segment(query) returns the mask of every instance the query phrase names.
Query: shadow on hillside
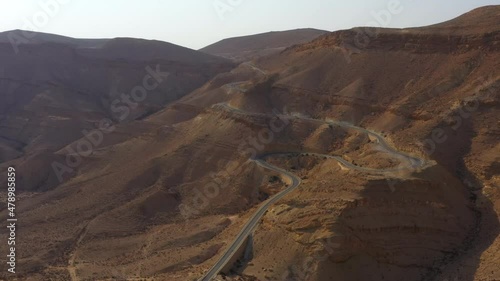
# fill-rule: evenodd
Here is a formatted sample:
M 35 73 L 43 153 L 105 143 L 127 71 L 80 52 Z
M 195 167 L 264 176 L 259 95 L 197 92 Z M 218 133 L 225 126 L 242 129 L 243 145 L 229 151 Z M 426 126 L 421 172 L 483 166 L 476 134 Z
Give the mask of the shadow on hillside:
M 449 139 L 437 147 L 434 155 L 434 159 L 462 182 L 467 187 L 470 194 L 469 198 L 476 217 L 476 223 L 463 245 L 454 256 L 442 261 L 441 268 L 444 267 L 444 271 L 435 272 L 434 280 L 455 281 L 455 280 L 474 281 L 477 269 L 478 270 L 482 253 L 490 247 L 500 233 L 500 224 L 492 202 L 482 193 L 483 184 L 468 168 L 463 158 L 471 153 L 472 140 L 476 135 L 473 125 L 472 118 L 464 119 L 462 125 L 456 130 L 449 128 L 444 129 Z

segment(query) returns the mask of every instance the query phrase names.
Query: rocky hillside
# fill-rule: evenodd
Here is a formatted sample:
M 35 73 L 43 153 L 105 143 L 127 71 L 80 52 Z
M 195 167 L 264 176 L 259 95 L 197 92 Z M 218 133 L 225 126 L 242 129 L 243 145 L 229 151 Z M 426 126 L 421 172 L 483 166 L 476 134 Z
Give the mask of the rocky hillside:
M 19 52 L 15 54 L 10 43 L 0 43 L 0 58 L 2 62 L 0 73 L 0 163 L 11 164 L 15 163 L 27 171 L 33 171 L 34 175 L 26 175 L 26 179 L 20 186 L 26 190 L 44 190 L 54 187 L 57 183 L 52 175 L 50 163 L 55 158 L 54 153 L 106 124 L 118 124 L 144 118 L 199 87 L 217 74 L 228 70 L 233 66 L 228 61 L 168 43 L 133 39 L 109 39 L 100 47 L 79 47 L 92 44 L 88 41 L 85 45 L 81 40 L 35 33 L 34 41 L 17 46 Z M 134 132 L 122 132 L 125 138 L 133 136 Z
M 210 54 L 219 56 L 239 62 L 247 61 L 264 56 L 277 53 L 288 47 L 299 44 L 308 42 L 323 34 L 327 33 L 327 31 L 312 29 L 299 29 L 295 30 L 272 32 L 225 39 L 200 49 L 200 51 Z
M 398 179 L 392 191 L 375 179 L 353 185 L 364 187 L 359 191 L 335 177 L 330 180 L 322 175 L 327 194 L 322 197 L 338 202 L 328 213 L 337 214 L 327 222 L 321 213 L 326 203 L 321 201 L 316 208 L 309 205 L 314 195 L 297 195 L 302 212 L 291 216 L 302 218 L 314 226 L 305 230 L 298 227 L 307 223 L 297 223 L 297 231 L 288 224 L 295 225 L 290 215 L 280 215 L 277 219 L 282 220 L 283 228 L 269 227 L 263 232 L 259 247 L 265 248 L 270 237 L 283 237 L 289 230 L 291 239 L 278 256 L 285 256 L 311 263 L 310 280 L 325 280 L 334 277 L 346 280 L 493 280 L 500 278 L 500 273 L 495 267 L 499 260 L 500 177 L 498 167 L 500 151 L 498 126 L 500 77 L 498 60 L 500 43 L 499 6 L 493 6 L 475 10 L 456 19 L 439 25 L 409 29 L 387 29 L 365 28 L 334 32 L 302 45 L 291 47 L 279 55 L 256 62 L 263 69 L 279 75 L 266 99 L 270 107 L 288 106 L 288 110 L 302 112 L 311 116 L 346 120 L 384 133 L 401 149 L 436 161 L 436 167 L 408 178 Z M 311 249 L 311 253 L 324 251 L 320 243 L 325 237 L 336 242 L 327 259 L 306 261 L 298 253 Z M 262 261 L 251 261 L 256 266 L 242 271 L 254 276 L 278 276 L 274 273 L 259 272 L 260 264 L 270 264 L 264 257 L 270 254 L 262 250 Z M 411 193 L 425 191 L 425 186 L 444 193 L 433 199 L 431 193 L 424 192 L 425 203 L 420 203 Z M 313 190 L 317 185 L 315 168 L 306 172 Z M 339 188 L 355 194 L 344 199 L 336 193 Z M 458 199 L 454 208 L 436 198 Z M 410 188 L 394 201 L 391 197 L 401 188 Z M 440 219 L 432 216 L 439 214 L 438 209 L 451 211 Z M 459 225 L 443 227 L 445 222 L 460 221 Z M 288 268 L 288 273 L 293 280 L 297 270 Z M 418 215 L 420 207 L 433 214 Z M 427 218 L 424 224 L 414 220 L 422 216 Z M 404 230 L 408 223 L 413 224 L 413 229 Z M 275 265 L 284 269 L 289 262 Z M 441 184 L 456 191 L 442 189 Z M 360 272 L 352 269 L 369 268 Z M 408 247 L 413 238 L 416 244 Z M 399 203 L 409 207 L 398 207 Z

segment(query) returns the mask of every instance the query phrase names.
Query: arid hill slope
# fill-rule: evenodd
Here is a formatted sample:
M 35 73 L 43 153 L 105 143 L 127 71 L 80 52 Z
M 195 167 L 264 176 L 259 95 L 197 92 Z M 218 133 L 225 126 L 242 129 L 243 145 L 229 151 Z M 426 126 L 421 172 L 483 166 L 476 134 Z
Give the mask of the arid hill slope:
M 28 190 L 44 190 L 56 186 L 50 171 L 50 164 L 54 157 L 53 153 L 81 138 L 88 132 L 101 127 L 102 123 L 112 122 L 117 124 L 143 118 L 161 109 L 167 104 L 180 98 L 203 84 L 218 73 L 227 71 L 233 66 L 229 61 L 164 42 L 132 39 L 109 39 L 100 47 L 79 47 L 84 40 L 74 39 L 43 34 L 35 34 L 34 41 L 17 46 L 19 52 L 15 53 L 10 43 L 0 43 L 0 59 L 2 63 L 0 70 L 0 163 L 14 160 L 17 165 L 38 175 L 29 176 L 30 180 L 22 181 L 21 188 Z M 123 137 L 131 137 L 134 132 L 123 132 Z
M 99 47 L 109 41 L 109 39 L 80 39 L 74 38 L 58 35 L 39 32 L 28 31 L 24 30 L 11 30 L 13 31 L 0 32 L 0 43 L 14 43 L 14 45 L 21 45 L 30 44 L 35 45 L 43 43 L 55 43 L 81 47 L 94 48 Z M 16 47 L 12 45 L 12 50 L 16 50 Z
M 347 280 L 434 280 L 495 280 L 500 278 L 498 269 L 500 244 L 499 232 L 500 196 L 499 98 L 500 72 L 499 56 L 500 46 L 499 5 L 476 10 L 441 25 L 408 29 L 389 29 L 361 28 L 330 33 L 306 44 L 295 46 L 280 54 L 255 62 L 261 69 L 280 75 L 266 96 L 266 106 L 260 104 L 259 108 L 281 107 L 286 104 L 288 109 L 320 118 L 332 118 L 344 120 L 383 132 L 401 149 L 436 161 L 438 166 L 448 171 L 458 182 L 426 174 L 423 179 L 439 184 L 459 186 L 459 181 L 466 189 L 476 221 L 465 240 L 456 244 L 457 250 L 441 250 L 442 256 L 421 252 L 423 260 L 406 263 L 403 258 L 388 258 L 396 253 L 416 253 L 418 247 L 438 249 L 417 236 L 431 237 L 415 221 L 407 208 L 418 211 L 420 204 L 411 198 L 411 191 L 405 192 L 397 199 L 391 199 L 381 191 L 372 196 L 372 183 L 366 184 L 356 207 L 337 207 L 328 213 L 341 213 L 339 223 L 349 231 L 330 224 L 315 223 L 312 230 L 292 231 L 294 239 L 301 234 L 312 246 L 322 240 L 311 242 L 310 233 L 317 235 L 357 237 L 358 241 L 344 242 L 334 248 L 328 260 L 314 260 L 309 280 L 327 280 L 332 277 Z M 404 225 L 409 222 L 415 223 L 413 238 L 402 238 L 403 232 L 392 227 L 399 224 Z M 315 214 L 323 210 L 322 203 L 301 218 L 313 222 L 325 220 L 325 216 Z M 263 237 L 283 237 L 284 233 L 275 226 L 262 233 Z M 260 263 L 257 254 L 252 262 L 256 268 L 269 262 L 264 251 Z M 410 179 L 405 179 L 398 188 L 423 189 L 414 185 Z M 278 275 L 246 269 L 242 272 L 261 277 Z M 277 256 L 294 256 L 287 245 Z M 260 248 L 265 249 L 274 242 L 262 237 Z M 256 97 L 248 97 L 241 105 L 249 108 Z M 328 186 L 335 189 L 343 183 L 333 179 Z M 419 241 L 414 250 L 407 248 L 412 239 Z M 296 200 L 306 200 L 303 204 L 309 206 L 307 197 L 302 194 Z M 369 268 L 354 274 L 349 268 Z M 377 216 L 380 209 L 370 209 L 371 204 L 375 208 L 388 208 Z M 428 198 L 428 204 L 443 204 Z M 318 176 L 309 171 L 308 180 Z M 442 195 L 451 199 L 452 194 L 447 191 Z M 441 223 L 429 228 L 436 232 Z M 435 245 L 443 246 L 447 243 L 434 241 Z M 425 215 L 430 223 L 433 215 Z M 395 207 L 403 202 L 407 207 Z M 283 215 L 286 222 L 293 220 Z M 435 237 L 447 237 L 443 233 Z M 313 181 L 312 187 L 320 184 Z M 351 214 L 344 218 L 345 211 Z M 337 257 L 339 251 L 343 257 Z
M 288 47 L 310 41 L 323 34 L 327 33 L 327 31 L 312 29 L 298 29 L 296 30 L 273 32 L 238 37 L 225 39 L 200 49 L 202 52 L 227 58 L 239 62 L 246 61 L 267 55 L 277 53 Z

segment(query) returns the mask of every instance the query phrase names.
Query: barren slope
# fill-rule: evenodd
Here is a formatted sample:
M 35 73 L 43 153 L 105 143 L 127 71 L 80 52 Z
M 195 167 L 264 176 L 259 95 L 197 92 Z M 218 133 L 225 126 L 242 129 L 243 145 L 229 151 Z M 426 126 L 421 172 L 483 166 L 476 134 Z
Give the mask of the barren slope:
M 210 54 L 219 56 L 234 60 L 239 62 L 246 61 L 267 55 L 274 54 L 279 52 L 288 47 L 310 41 L 321 35 L 325 34 L 327 31 L 312 29 L 298 29 L 296 30 L 273 32 L 271 32 L 225 39 L 200 49 L 200 51 Z
M 301 186 L 269 210 L 254 233 L 252 258 L 237 263 L 228 273 L 233 280 L 500 280 L 498 265 L 500 244 L 499 231 L 500 195 L 499 160 L 499 29 L 496 20 L 500 7 L 483 8 L 440 26 L 401 30 L 356 29 L 331 33 L 307 43 L 216 75 L 202 86 L 151 114 L 117 126 L 117 130 L 105 136 L 103 145 L 86 157 L 60 185 L 45 192 L 21 193 L 18 216 L 23 218 L 23 228 L 18 229 L 20 280 L 124 280 L 134 278 L 177 281 L 196 280 L 213 265 L 262 201 L 286 187 L 280 175 L 260 167 L 248 159 L 270 154 L 268 161 L 301 177 Z M 305 151 L 339 156 L 355 165 L 374 168 L 398 167 L 401 163 L 365 134 L 338 126 L 329 126 L 301 118 L 282 120 L 281 115 L 340 120 L 379 132 L 397 149 L 427 159 L 429 164 L 420 170 L 380 175 L 346 169 L 333 160 L 307 155 L 278 154 Z M 3 142 L 4 155 L 16 155 L 24 145 L 12 138 Z M 64 162 L 69 153 L 62 148 L 50 156 Z M 19 174 L 24 177 L 32 168 L 19 166 Z M 364 35 L 370 39 L 361 45 L 356 38 Z M 95 55 L 95 66 L 99 66 L 100 59 Z
M 11 161 L 28 171 L 36 171 L 35 175 L 31 175 L 21 179 L 21 185 L 24 190 L 45 190 L 55 186 L 54 178 L 50 171 L 50 163 L 55 157 L 53 153 L 63 148 L 94 130 L 102 127 L 102 121 L 120 123 L 143 118 L 157 111 L 167 104 L 179 98 L 200 86 L 218 73 L 226 71 L 233 66 L 228 61 L 167 43 L 133 39 L 110 39 L 101 47 L 79 47 L 71 42 L 81 42 L 76 39 L 67 39 L 67 43 L 62 43 L 60 37 L 38 34 L 33 38 L 39 41 L 19 45 L 19 53 L 15 54 L 9 43 L 0 43 L 0 59 L 2 63 L 0 71 L 0 163 Z M 132 136 L 134 132 L 123 132 L 122 139 Z

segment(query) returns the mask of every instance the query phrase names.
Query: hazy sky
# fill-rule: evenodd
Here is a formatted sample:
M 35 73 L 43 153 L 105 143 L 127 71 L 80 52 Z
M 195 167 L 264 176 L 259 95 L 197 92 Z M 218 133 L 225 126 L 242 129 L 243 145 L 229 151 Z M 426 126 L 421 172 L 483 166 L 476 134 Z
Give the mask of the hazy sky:
M 333 0 L 21 0 L 0 0 L 0 31 L 16 29 L 27 29 L 81 38 L 98 38 L 131 37 L 161 40 L 196 49 L 200 48 L 224 38 L 266 32 L 308 27 L 332 31 L 357 26 L 373 25 L 378 22 L 378 26 L 399 27 L 421 26 L 440 22 L 457 16 L 474 8 L 486 5 L 500 5 L 500 0 L 347 0 L 343 1 Z

